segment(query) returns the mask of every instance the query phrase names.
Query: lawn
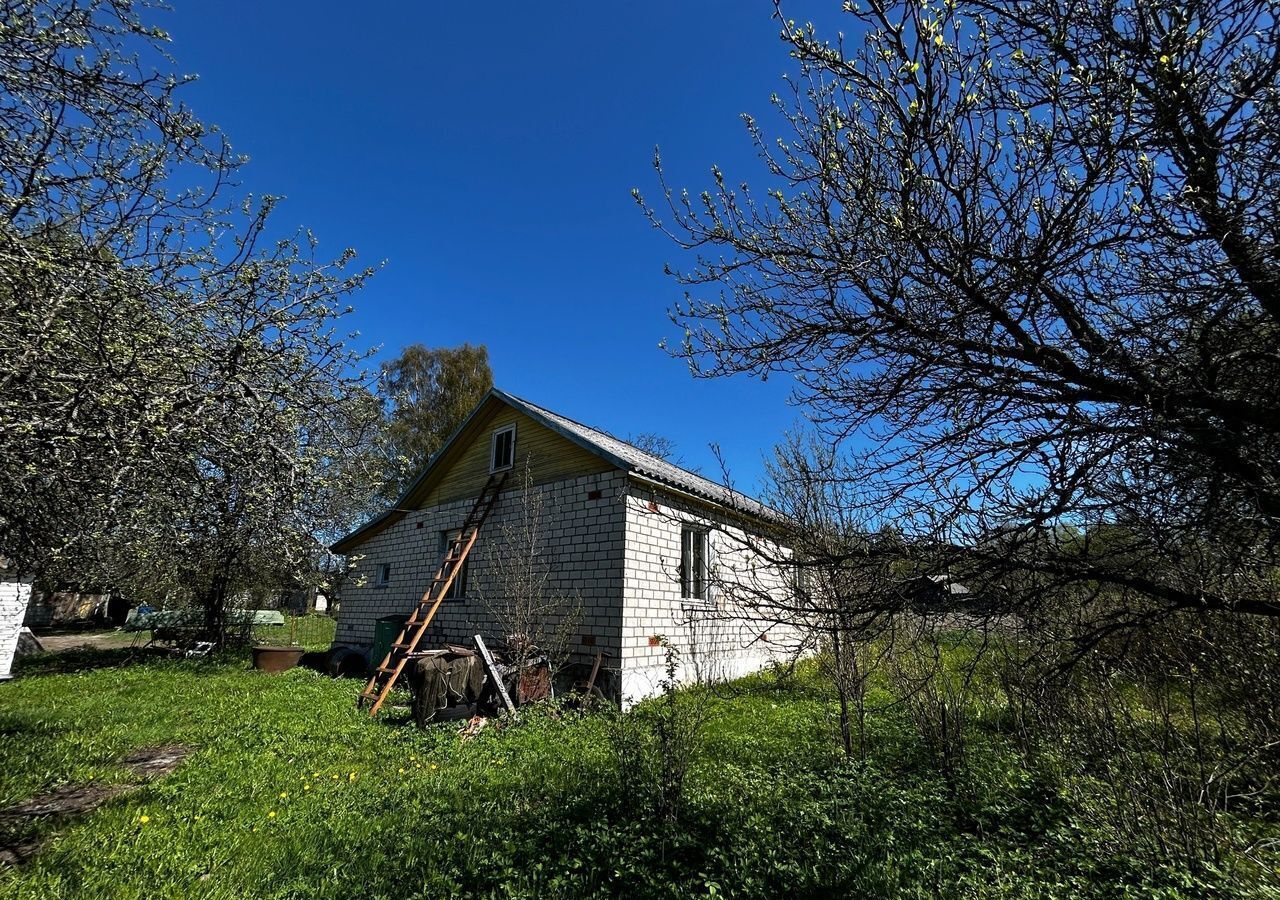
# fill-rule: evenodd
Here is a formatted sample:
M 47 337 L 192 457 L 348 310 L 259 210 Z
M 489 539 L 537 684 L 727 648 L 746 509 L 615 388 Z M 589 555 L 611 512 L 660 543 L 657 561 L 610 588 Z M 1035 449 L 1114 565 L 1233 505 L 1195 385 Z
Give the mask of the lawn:
M 791 680 L 760 675 L 719 689 L 700 741 L 681 821 L 666 827 L 652 816 L 647 796 L 619 768 L 609 716 L 566 713 L 526 714 L 521 724 L 462 741 L 450 725 L 421 731 L 392 717 L 374 723 L 352 706 L 358 684 L 300 669 L 274 678 L 251 671 L 242 659 L 217 662 L 155 660 L 115 666 L 126 654 L 118 651 L 74 658 L 82 670 L 56 674 L 38 661 L 0 691 L 0 806 L 64 785 L 129 780 L 120 760 L 135 748 L 180 743 L 196 748 L 173 774 L 121 796 L 82 818 L 9 827 L 9 841 L 19 832 L 44 839 L 43 850 L 20 866 L 0 870 L 0 895 L 28 897 L 300 897 L 863 896 L 1024 897 L 1202 896 L 1214 888 L 1174 873 L 1153 875 L 1127 860 L 1100 856 L 1062 802 L 1015 764 L 1013 752 L 994 734 L 978 743 L 961 798 L 923 763 L 910 728 L 890 713 L 878 718 L 870 760 L 850 763 L 837 754 L 831 699 L 810 668 Z

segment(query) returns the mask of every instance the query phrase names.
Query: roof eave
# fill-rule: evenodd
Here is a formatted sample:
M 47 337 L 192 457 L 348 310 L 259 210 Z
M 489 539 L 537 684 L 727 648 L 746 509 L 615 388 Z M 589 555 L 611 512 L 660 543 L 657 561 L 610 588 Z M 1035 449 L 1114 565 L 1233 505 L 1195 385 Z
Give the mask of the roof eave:
M 335 542 L 330 547 L 335 553 L 348 554 L 362 543 L 411 510 L 416 492 L 423 486 L 454 444 L 488 405 L 490 400 L 496 399 L 521 412 L 562 438 L 602 459 L 633 477 L 661 488 L 693 499 L 704 505 L 775 527 L 785 524 L 784 516 L 745 495 L 726 488 L 730 493 L 760 506 L 760 510 L 752 510 L 743 505 L 728 504 L 721 498 L 707 495 L 648 472 L 634 463 L 564 427 L 539 408 L 494 386 L 454 431 L 409 486 L 405 489 L 392 507 Z
M 392 518 L 410 511 L 405 505 L 432 473 L 438 463 L 462 434 L 494 397 L 510 402 L 506 395 L 492 387 L 482 399 L 455 429 L 414 479 L 405 489 L 390 508 L 333 543 L 330 548 L 334 553 L 346 554 L 365 540 L 371 530 L 376 533 Z
M 557 422 L 546 416 L 541 409 L 494 387 L 493 394 L 563 438 L 601 458 L 618 468 L 628 471 L 634 471 L 636 467 L 631 463 L 612 453 L 597 444 L 587 440 L 562 426 Z
M 733 505 L 715 497 L 708 496 L 669 482 L 634 467 L 627 472 L 631 477 L 649 484 L 657 488 L 689 498 L 699 503 L 731 514 L 740 518 L 749 519 L 775 528 L 785 526 L 787 520 L 779 513 L 762 505 L 760 511 L 753 510 L 743 505 Z M 745 499 L 757 503 L 745 494 L 738 494 Z

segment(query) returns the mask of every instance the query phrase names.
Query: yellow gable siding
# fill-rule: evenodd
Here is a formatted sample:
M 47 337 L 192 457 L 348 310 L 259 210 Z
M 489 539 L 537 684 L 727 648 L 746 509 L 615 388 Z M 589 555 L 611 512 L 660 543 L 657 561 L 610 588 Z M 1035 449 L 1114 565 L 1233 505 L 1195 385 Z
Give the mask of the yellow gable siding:
M 490 414 L 471 440 L 451 462 L 442 460 L 447 467 L 441 478 L 415 506 L 420 509 L 477 496 L 489 475 L 491 438 L 494 431 L 512 423 L 516 424 L 515 465 L 505 488 L 514 488 L 523 476 L 527 459 L 533 483 L 539 484 L 608 471 L 614 468 L 610 463 L 502 403 L 496 403 L 494 412 Z

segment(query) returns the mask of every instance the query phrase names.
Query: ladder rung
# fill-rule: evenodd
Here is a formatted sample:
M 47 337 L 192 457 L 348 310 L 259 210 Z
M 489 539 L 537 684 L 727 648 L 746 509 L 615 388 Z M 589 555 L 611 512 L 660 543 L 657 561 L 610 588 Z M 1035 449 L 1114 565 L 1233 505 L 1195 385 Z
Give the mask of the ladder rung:
M 488 517 L 509 474 L 504 472 L 490 475 L 455 539 L 448 543 L 445 556 L 430 586 L 406 621 L 398 637 L 391 645 L 387 657 L 394 664 L 377 666 L 364 690 L 358 695 L 360 700 L 374 701 L 369 715 L 375 715 L 388 696 L 403 671 L 412 651 L 444 598 L 442 590 L 436 591 L 447 581 L 452 582 L 458 574 L 459 563 L 464 563 L 469 552 L 473 549 L 479 530 Z

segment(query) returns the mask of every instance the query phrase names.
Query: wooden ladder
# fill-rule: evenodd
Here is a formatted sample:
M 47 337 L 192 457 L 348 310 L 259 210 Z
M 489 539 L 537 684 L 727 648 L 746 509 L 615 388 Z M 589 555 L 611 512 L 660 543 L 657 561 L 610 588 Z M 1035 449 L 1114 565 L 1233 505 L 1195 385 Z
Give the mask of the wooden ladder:
M 487 518 L 508 476 L 508 471 L 490 475 L 456 537 L 448 543 L 446 553 L 432 581 L 413 610 L 382 662 L 377 666 L 364 689 L 358 696 L 357 705 L 362 708 L 366 701 L 374 701 L 368 715 L 375 716 L 391 691 L 428 628 L 475 544 L 480 528 Z

